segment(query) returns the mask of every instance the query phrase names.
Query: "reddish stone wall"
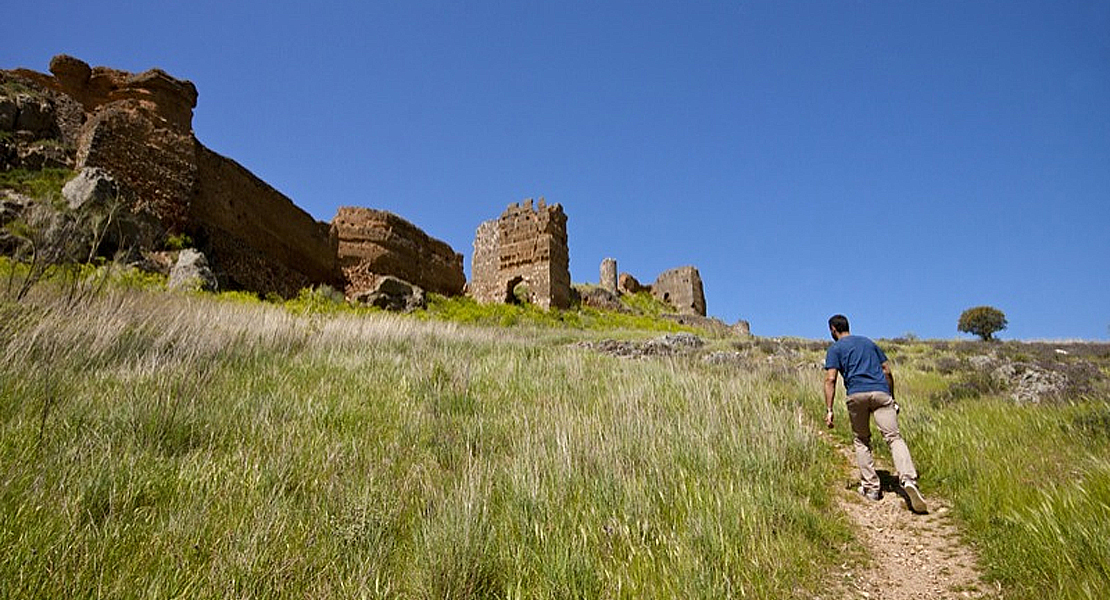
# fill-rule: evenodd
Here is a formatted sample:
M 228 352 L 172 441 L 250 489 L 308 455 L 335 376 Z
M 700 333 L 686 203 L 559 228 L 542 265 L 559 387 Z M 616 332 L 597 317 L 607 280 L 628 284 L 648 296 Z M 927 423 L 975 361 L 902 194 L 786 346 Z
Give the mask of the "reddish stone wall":
M 223 285 L 257 291 L 274 292 L 288 298 L 304 287 L 317 284 L 342 285 L 337 260 L 337 242 L 327 223 L 317 221 L 282 194 L 233 161 L 197 144 L 197 187 L 189 211 L 190 231 L 212 251 L 211 263 Z
M 76 163 L 78 169 L 88 166 L 102 168 L 110 172 L 125 192 L 121 199 L 127 201 L 128 207 L 134 213 L 152 215 L 169 231 L 181 231 L 186 228 L 189 212 L 189 200 L 197 183 L 197 144 L 190 131 L 158 128 L 157 123 L 124 105 L 112 104 L 95 111 L 84 123 L 78 141 Z
M 336 240 L 331 237 L 330 226 L 316 221 L 287 198 L 235 162 L 206 148 L 194 138 L 191 122 L 198 95 L 194 85 L 155 69 L 136 74 L 103 67 L 92 68 L 78 59 L 62 55 L 51 60 L 51 76 L 24 69 L 4 72 L 5 77 L 14 77 L 51 95 L 61 139 L 75 143 L 73 164 L 77 170 L 87 166 L 105 168 L 119 184 L 122 203 L 130 212 L 151 217 L 163 228 L 151 236 L 189 232 L 206 254 L 223 287 L 290 296 L 305 286 L 321 284 L 341 285 Z M 133 241 L 147 250 L 157 245 L 159 238 Z
M 466 282 L 463 270 L 463 257 L 444 242 L 433 238 L 405 219 L 386 211 L 356 207 L 341 207 L 332 222 L 332 229 L 338 241 L 338 263 L 347 281 L 347 296 L 352 297 L 373 287 L 380 275 L 391 275 L 431 292 L 451 296 L 462 294 Z

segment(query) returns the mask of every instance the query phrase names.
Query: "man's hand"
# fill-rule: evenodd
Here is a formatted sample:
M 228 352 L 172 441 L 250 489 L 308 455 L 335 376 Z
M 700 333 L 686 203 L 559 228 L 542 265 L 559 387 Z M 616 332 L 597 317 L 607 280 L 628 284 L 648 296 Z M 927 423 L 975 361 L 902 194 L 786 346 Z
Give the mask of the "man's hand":
M 826 372 L 824 383 L 824 394 L 825 404 L 827 408 L 826 417 L 826 424 L 829 429 L 833 428 L 833 410 L 832 408 L 835 396 L 836 385 L 839 373 L 837 369 L 833 368 L 828 368 Z

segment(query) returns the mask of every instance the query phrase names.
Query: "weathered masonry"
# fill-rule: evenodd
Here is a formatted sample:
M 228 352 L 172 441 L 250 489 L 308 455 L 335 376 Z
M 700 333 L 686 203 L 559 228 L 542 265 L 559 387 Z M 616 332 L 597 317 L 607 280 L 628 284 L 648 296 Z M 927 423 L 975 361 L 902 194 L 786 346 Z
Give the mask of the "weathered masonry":
M 531 198 L 523 203 L 510 205 L 498 219 L 483 222 L 476 231 L 469 294 L 481 303 L 513 303 L 523 300 L 547 309 L 570 307 L 571 285 L 566 224 L 567 218 L 560 204 L 547 205 L 542 197 L 534 207 Z
M 682 314 L 706 316 L 706 303 L 704 295 L 703 286 L 698 270 L 692 266 L 685 266 L 666 271 L 660 275 L 651 287 L 653 296 L 674 307 Z

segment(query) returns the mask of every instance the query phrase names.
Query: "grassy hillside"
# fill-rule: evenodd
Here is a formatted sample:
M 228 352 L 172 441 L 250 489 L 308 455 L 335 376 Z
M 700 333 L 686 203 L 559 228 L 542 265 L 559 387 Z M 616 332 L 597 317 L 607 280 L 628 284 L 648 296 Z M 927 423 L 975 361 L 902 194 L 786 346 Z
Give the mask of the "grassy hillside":
M 763 371 L 740 372 L 683 361 L 626 361 L 566 346 L 567 336 L 459 326 L 383 315 L 296 315 L 278 306 L 126 291 L 109 293 L 75 310 L 50 298 L 3 307 L 0 406 L 4 416 L 0 466 L 3 478 L 0 580 L 4 596 L 297 597 L 779 597 L 818 587 L 822 568 L 836 559 L 825 551 L 849 541 L 843 520 L 827 511 L 832 459 L 795 416 L 797 384 Z
M 420 318 L 338 309 L 311 293 L 287 305 L 116 288 L 78 301 L 43 284 L 20 303 L 0 302 L 0 597 L 263 597 L 534 598 L 815 597 L 827 592 L 829 575 L 860 548 L 830 500 L 849 475 L 841 458 L 812 432 L 822 413 L 820 389 L 822 342 L 716 340 L 696 353 L 641 360 L 618 359 L 575 344 L 604 337 L 639 339 L 660 335 L 596 312 L 589 332 L 558 314 L 516 319 L 512 328 L 457 324 L 458 313 L 479 308 L 439 305 Z M 992 577 L 1003 584 L 1007 598 L 1097 598 L 1106 592 L 1110 550 L 1110 414 L 1105 385 L 1107 349 L 1091 345 L 1083 355 L 1009 345 L 943 344 L 888 342 L 902 388 L 903 426 L 922 472 L 924 491 L 952 497 Z M 1086 375 L 1067 400 L 1015 405 L 1002 385 L 981 380 L 971 358 L 1019 352 L 1030 361 Z

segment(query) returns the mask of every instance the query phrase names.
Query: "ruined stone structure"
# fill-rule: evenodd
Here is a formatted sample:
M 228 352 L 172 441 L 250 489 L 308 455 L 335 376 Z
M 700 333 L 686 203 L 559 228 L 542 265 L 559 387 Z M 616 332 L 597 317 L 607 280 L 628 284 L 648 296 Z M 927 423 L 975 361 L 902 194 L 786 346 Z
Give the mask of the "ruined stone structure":
M 391 275 L 428 291 L 450 296 L 462 294 L 466 282 L 463 270 L 463 257 L 444 242 L 431 237 L 411 223 L 396 215 L 385 211 L 355 207 L 341 207 L 332 222 L 333 231 L 338 239 L 338 261 L 347 282 L 346 294 L 348 298 L 354 298 L 375 288 L 382 276 Z
M 706 316 L 706 305 L 702 282 L 698 270 L 691 265 L 664 271 L 651 286 L 651 292 L 654 297 L 673 306 L 681 314 Z
M 482 303 L 513 303 L 521 294 L 528 301 L 546 309 L 570 307 L 571 287 L 565 215 L 560 204 L 549 205 L 541 198 L 535 208 L 531 199 L 522 204 L 511 204 L 498 219 L 482 223 L 476 232 L 469 294 Z
M 628 273 L 621 273 L 618 278 L 618 289 L 621 293 L 630 294 L 635 294 L 644 291 L 651 291 L 648 287 L 643 286 L 634 276 Z
M 0 81 L 13 82 L 20 91 L 14 98 L 0 98 L 0 126 L 10 120 L 16 147 L 0 147 L 2 168 L 55 166 L 103 168 L 119 184 L 122 207 L 159 225 L 152 236 L 157 238 L 174 233 L 188 233 L 209 259 L 222 289 L 241 289 L 290 296 L 309 284 L 340 284 L 336 243 L 328 224 L 317 222 L 293 202 L 233 161 L 206 148 L 194 137 L 191 121 L 198 94 L 193 84 L 156 69 L 137 74 L 101 67 L 94 68 L 75 58 L 62 55 L 51 60 L 50 75 L 24 69 L 0 72 Z M 148 248 L 161 240 L 141 239 L 131 243 Z
M 600 287 L 612 294 L 618 294 L 618 284 L 617 263 L 615 259 L 611 258 L 604 258 L 600 266 Z

